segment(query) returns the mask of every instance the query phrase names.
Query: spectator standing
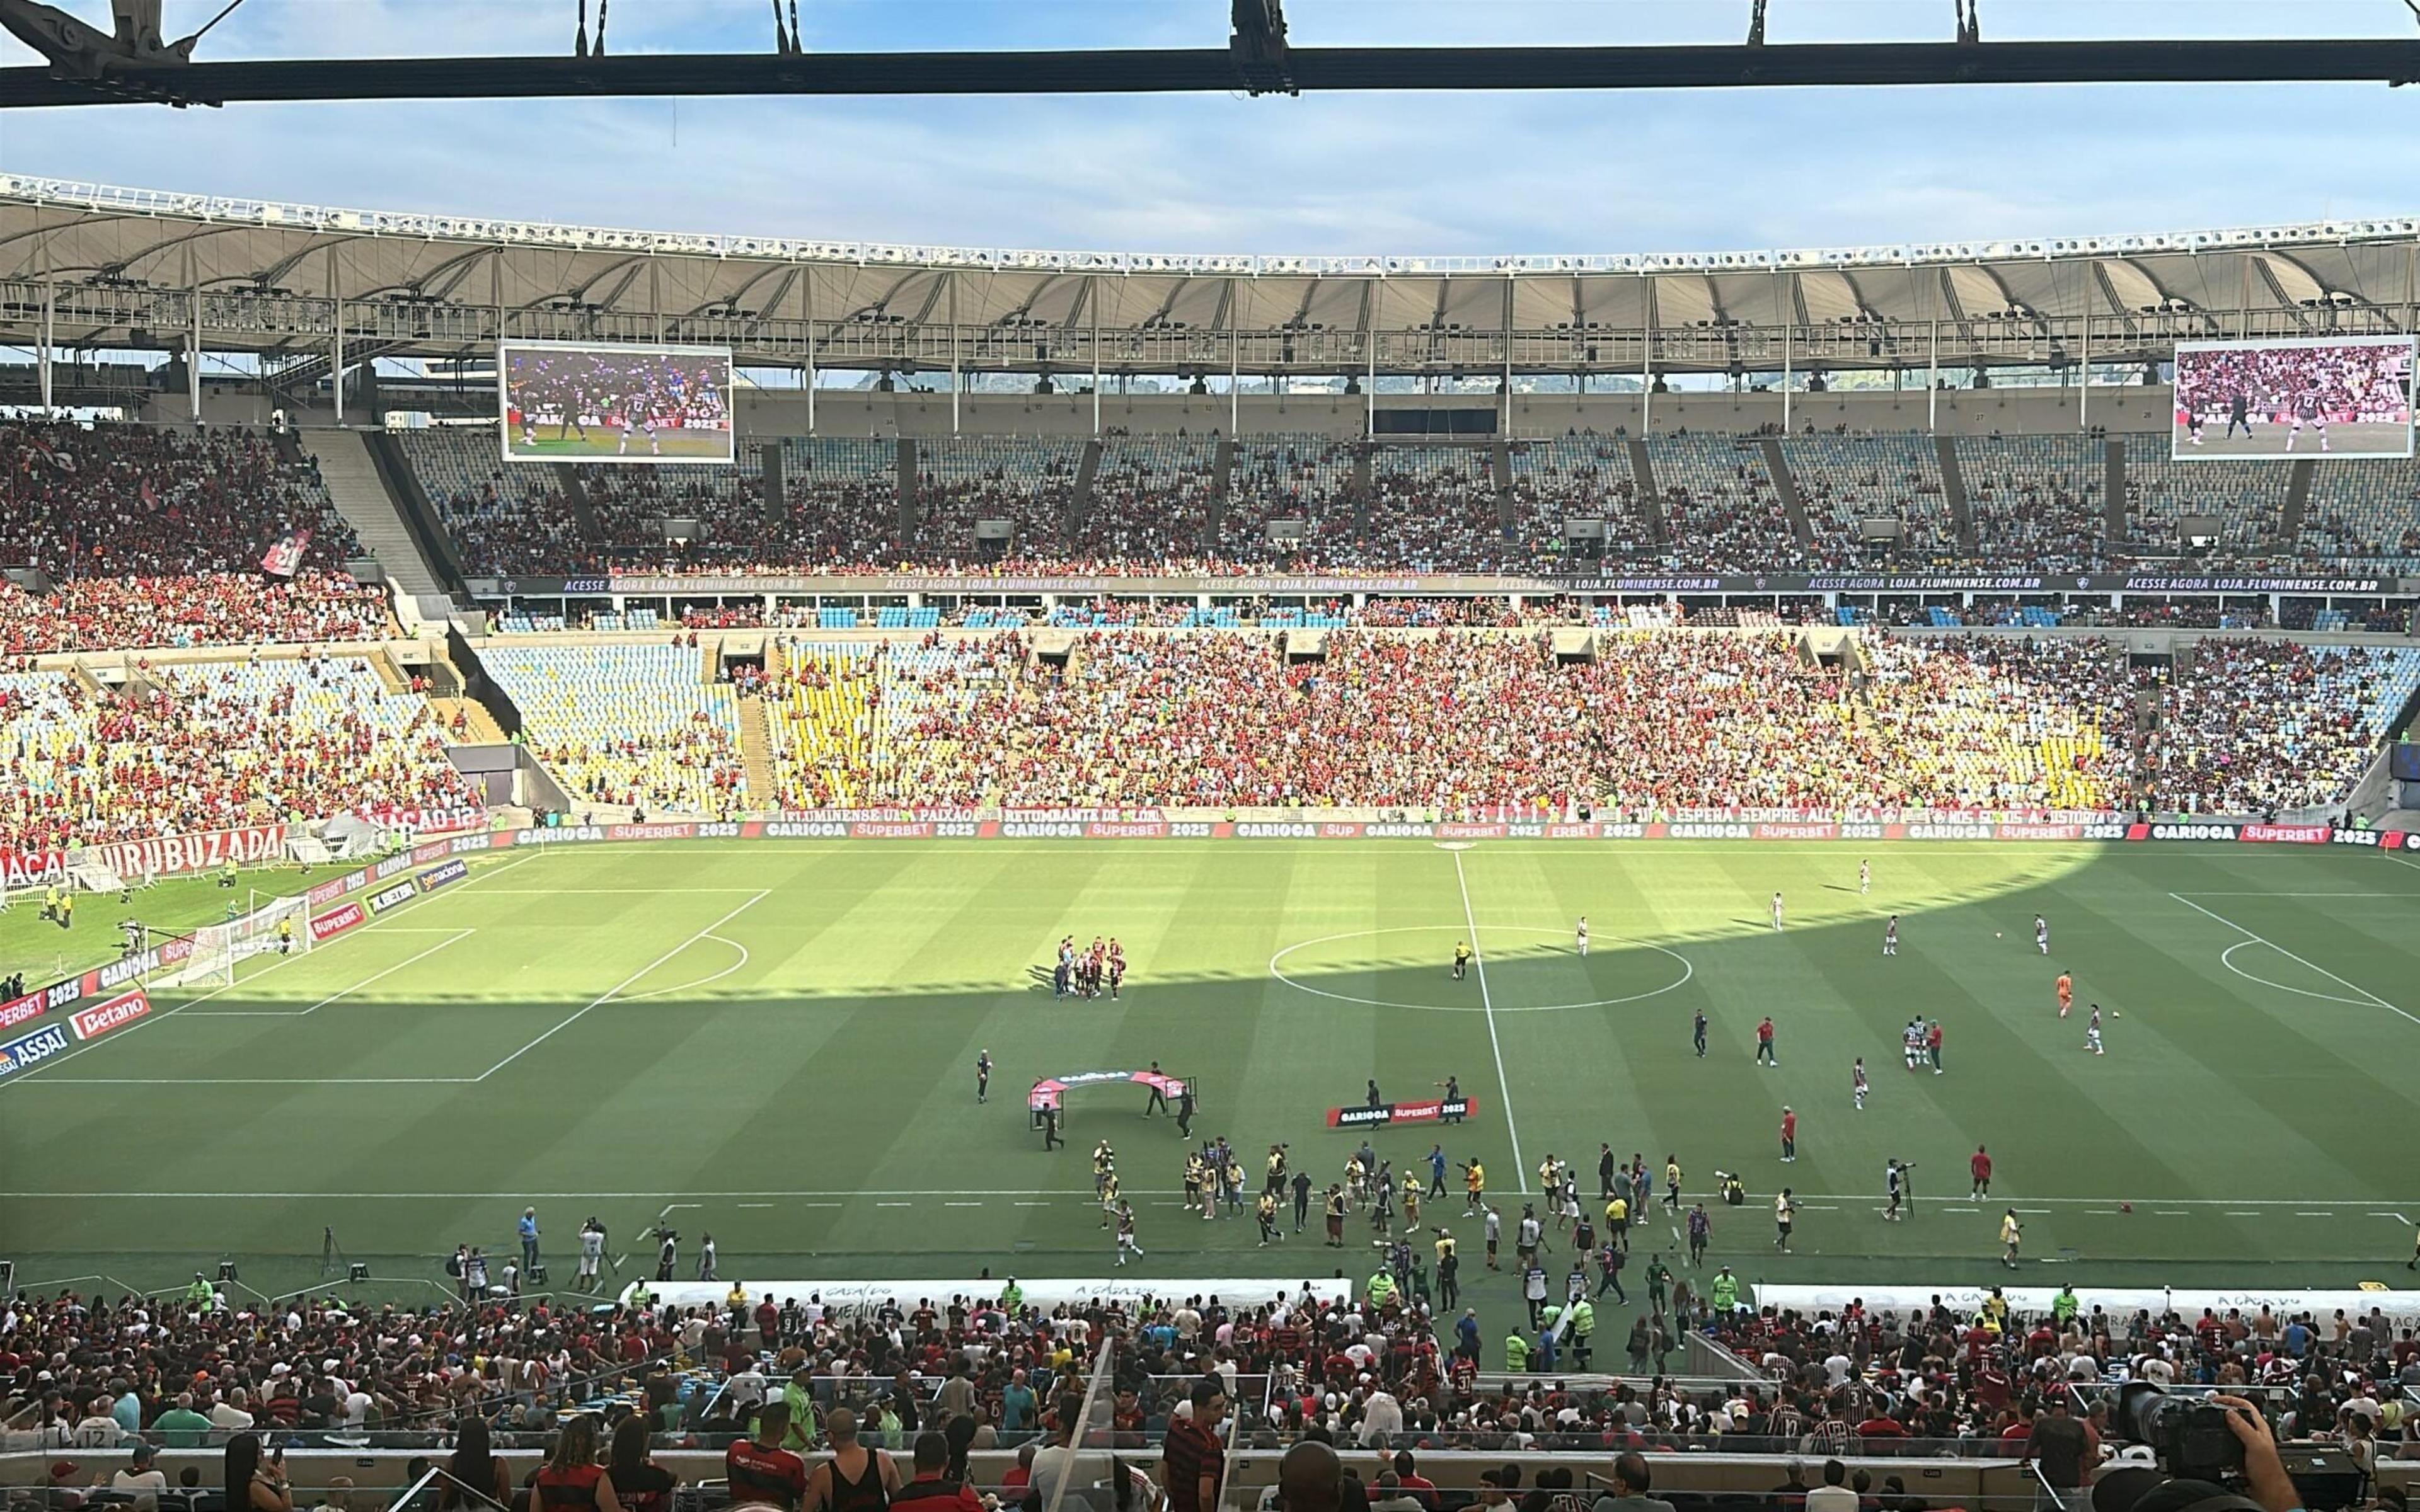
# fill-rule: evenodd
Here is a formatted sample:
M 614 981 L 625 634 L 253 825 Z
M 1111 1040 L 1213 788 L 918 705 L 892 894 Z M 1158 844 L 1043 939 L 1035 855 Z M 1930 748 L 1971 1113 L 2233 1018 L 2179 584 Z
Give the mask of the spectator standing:
M 474 1412 L 464 1415 L 457 1431 L 455 1450 L 448 1462 L 444 1478 L 441 1482 L 437 1504 L 440 1512 L 475 1511 L 490 1503 L 497 1507 L 511 1508 L 514 1494 L 509 1463 L 492 1453 L 488 1420 Z
M 595 1418 L 586 1414 L 566 1418 L 544 1464 L 533 1483 L 528 1512 L 579 1512 L 585 1507 L 599 1512 L 622 1512 L 614 1489 L 597 1460 Z
M 807 1492 L 808 1477 L 802 1458 L 780 1446 L 790 1421 L 788 1404 L 779 1400 L 768 1403 L 758 1415 L 752 1436 L 730 1443 L 725 1454 L 725 1473 L 733 1502 L 763 1503 L 796 1512 Z M 835 1419 L 847 1414 L 840 1409 L 833 1415 Z M 854 1438 L 854 1420 L 850 1419 L 850 1433 Z
M 1217 1512 L 1218 1488 L 1223 1467 L 1224 1445 L 1218 1431 L 1228 1403 L 1222 1384 L 1217 1379 L 1204 1379 L 1192 1387 L 1190 1417 L 1180 1417 L 1170 1424 L 1164 1444 L 1164 1478 L 1172 1512 Z
M 901 1484 L 895 1463 L 881 1450 L 860 1443 L 856 1414 L 846 1408 L 835 1408 L 826 1418 L 826 1430 L 831 1445 L 830 1458 L 817 1466 L 805 1484 L 805 1512 L 883 1512 Z
M 928 1431 L 918 1434 L 913 1448 L 913 1473 L 909 1481 L 892 1495 L 891 1504 L 896 1506 L 912 1503 L 935 1512 L 984 1512 L 985 1504 L 970 1486 L 946 1474 L 952 1451 L 943 1433 Z
M 281 1461 L 263 1459 L 259 1437 L 247 1432 L 231 1436 L 225 1450 L 223 1484 L 226 1512 L 294 1512 L 291 1492 Z

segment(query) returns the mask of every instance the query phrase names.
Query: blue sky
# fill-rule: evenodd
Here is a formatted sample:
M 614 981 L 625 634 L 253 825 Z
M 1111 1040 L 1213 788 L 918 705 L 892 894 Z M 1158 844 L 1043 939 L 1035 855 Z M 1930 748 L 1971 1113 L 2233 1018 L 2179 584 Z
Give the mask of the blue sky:
M 126 184 L 332 204 L 696 230 L 1041 248 L 1279 254 L 1671 252 L 2195 228 L 2420 210 L 2420 88 L 2327 86 L 1327 96 L 1296 100 L 1151 95 L 1082 99 L 611 100 L 258 106 L 181 112 L 135 106 L 0 115 L 0 169 Z M 810 50 L 1223 45 L 1228 0 L 799 0 Z M 1287 0 L 1295 45 L 1719 41 L 1744 36 L 1749 0 Z M 250 0 L 203 42 L 203 58 L 568 53 L 575 0 Z M 1985 39 L 2412 35 L 2415 19 L 2399 0 L 1982 0 Z M 769 51 L 769 0 L 611 0 L 613 51 Z M 1771 0 L 1771 40 L 1946 39 L 1952 0 Z M 198 27 L 224 0 L 166 0 L 171 37 Z M 107 0 L 59 0 L 105 25 Z M 34 58 L 0 36 L 0 66 Z

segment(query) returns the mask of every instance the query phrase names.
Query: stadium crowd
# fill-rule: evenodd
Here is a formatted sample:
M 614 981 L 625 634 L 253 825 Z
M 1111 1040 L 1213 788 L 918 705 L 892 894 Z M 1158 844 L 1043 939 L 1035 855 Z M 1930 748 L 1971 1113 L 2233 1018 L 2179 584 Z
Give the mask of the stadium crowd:
M 471 788 L 443 755 L 442 737 L 425 701 L 410 694 L 388 694 L 362 661 L 309 656 L 305 659 L 137 668 L 142 685 L 122 693 L 97 691 L 70 674 L 0 672 L 0 850 L 40 850 L 378 809 L 476 806 Z
M 973 638 L 868 655 L 839 647 L 784 661 L 774 682 L 788 734 L 776 742 L 781 792 L 819 806 L 879 801 L 1043 807 L 1331 805 L 1461 810 L 1507 805 L 1557 815 L 1587 803 L 1626 813 L 1726 807 L 2006 809 L 2127 807 L 2133 783 L 2133 683 L 2121 650 L 2102 640 L 1870 641 L 1872 665 L 1856 671 L 1811 663 L 1791 632 L 1697 635 L 1606 630 L 1590 660 L 1559 660 L 1536 635 L 1329 631 L 1322 657 L 1289 663 L 1281 638 L 1264 633 L 1179 636 L 1109 628 L 1080 635 L 1063 662 L 1040 657 L 1017 636 Z
M 235 428 L 134 427 L 0 422 L 0 565 L 39 568 L 55 586 L 47 595 L 0 582 L 0 654 L 372 638 L 389 633 L 392 625 L 380 594 L 355 584 L 338 569 L 358 549 L 307 460 L 288 463 L 267 436 Z M 263 572 L 260 559 L 290 531 L 311 532 L 291 579 Z
M 1197 1296 L 1027 1306 L 1013 1278 L 994 1297 L 892 1298 L 843 1316 L 807 1298 L 734 1288 L 720 1305 L 568 1306 L 547 1298 L 478 1300 L 418 1308 L 236 1298 L 199 1278 L 179 1297 L 20 1296 L 0 1306 L 0 1444 L 48 1451 L 216 1444 L 247 1431 L 290 1430 L 299 1443 L 361 1444 L 368 1434 L 422 1432 L 468 1443 L 473 1418 L 497 1444 L 534 1444 L 578 1417 L 633 1418 L 661 1442 L 715 1447 L 762 1428 L 764 1408 L 781 1404 L 783 1449 L 819 1448 L 854 1426 L 868 1444 L 896 1452 L 939 1430 L 959 1464 L 969 1451 L 1063 1443 L 1094 1365 L 1114 1343 L 1114 1373 L 1104 1391 L 1115 1447 L 1171 1443 L 1233 1414 L 1238 1444 L 1267 1449 L 1307 1435 L 1388 1452 L 1397 1483 L 1417 1492 L 1419 1451 L 1714 1451 L 1815 1458 L 1975 1453 L 2043 1460 L 2045 1472 L 2086 1473 L 2115 1446 L 2111 1388 L 2121 1381 L 2282 1390 L 2281 1437 L 2340 1444 L 2367 1469 L 2382 1458 L 2420 1459 L 2420 1340 L 2378 1314 L 2318 1318 L 2253 1308 L 2117 1317 L 2065 1291 L 2044 1314 L 2021 1314 L 1995 1292 L 1971 1316 L 1947 1308 L 1800 1312 L 1738 1304 L 1727 1272 L 1697 1287 L 1655 1269 L 1621 1346 L 1595 1338 L 1596 1310 L 1585 1292 L 1493 1337 L 1474 1307 L 1431 1311 L 1425 1267 L 1402 1263 L 1400 1247 L 1346 1301 L 1281 1290 L 1264 1299 Z M 1688 1335 L 1702 1335 L 1761 1373 L 1762 1381 L 1670 1379 L 1666 1359 Z M 1627 1359 L 1627 1379 L 1575 1384 L 1562 1372 L 1615 1374 Z M 1041 1466 L 1023 1454 L 1009 1487 Z
M 2420 652 L 2405 648 L 2313 647 L 2290 641 L 2208 638 L 2192 647 L 2166 687 L 2151 761 L 2161 807 L 2185 812 L 2256 813 L 2319 808 L 2341 800 L 2373 758 L 2386 723 L 2420 686 Z

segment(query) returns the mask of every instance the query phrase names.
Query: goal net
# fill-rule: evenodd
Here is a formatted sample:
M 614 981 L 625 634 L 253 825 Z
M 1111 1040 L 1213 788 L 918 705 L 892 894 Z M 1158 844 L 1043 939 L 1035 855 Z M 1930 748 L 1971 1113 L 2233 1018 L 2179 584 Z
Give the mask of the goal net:
M 279 898 L 239 918 L 195 930 L 194 949 L 188 960 L 161 982 L 167 986 L 199 983 L 225 985 L 233 983 L 239 964 L 261 953 L 304 953 L 312 948 L 307 899 L 301 897 Z

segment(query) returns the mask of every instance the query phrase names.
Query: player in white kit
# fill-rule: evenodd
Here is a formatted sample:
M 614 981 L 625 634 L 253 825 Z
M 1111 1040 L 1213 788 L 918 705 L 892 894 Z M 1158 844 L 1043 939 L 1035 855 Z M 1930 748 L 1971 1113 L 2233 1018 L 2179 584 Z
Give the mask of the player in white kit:
M 2086 1047 L 2092 1054 L 2099 1055 L 2104 1054 L 2102 1026 L 2102 1010 L 2100 1004 L 2090 1004 L 2090 1014 L 2087 1026 Z
M 1862 897 L 1869 891 L 1870 874 L 1869 861 L 1861 859 L 1859 870 L 1859 892 Z
M 1899 924 L 1898 916 L 1890 916 L 1885 927 L 1882 953 L 1887 957 L 1895 957 L 1899 952 Z
M 1784 902 L 1782 892 L 1776 891 L 1773 896 L 1771 907 L 1772 928 L 1777 932 L 1784 928 Z
M 1861 1057 L 1857 1057 L 1853 1067 L 1853 1098 L 1854 1109 L 1861 1112 L 1864 1108 L 1869 1088 L 1868 1076 Z
M 1586 916 L 1581 916 L 1578 919 L 1576 929 L 1576 949 L 1578 956 L 1585 957 L 1589 954 L 1589 925 Z
M 2034 927 L 2038 951 L 2045 957 L 2048 953 L 2048 939 L 2049 932 L 2044 917 L 2038 913 L 2034 921 Z

